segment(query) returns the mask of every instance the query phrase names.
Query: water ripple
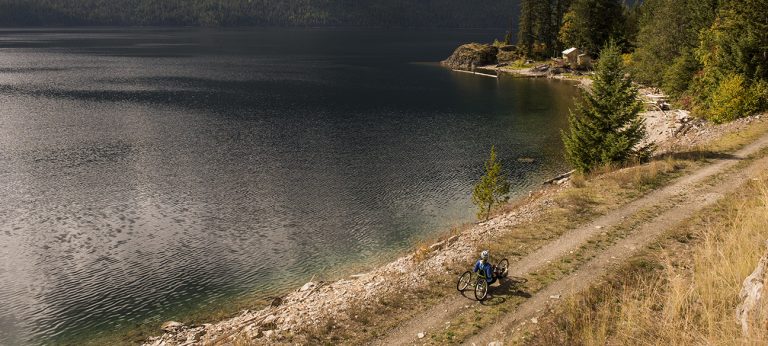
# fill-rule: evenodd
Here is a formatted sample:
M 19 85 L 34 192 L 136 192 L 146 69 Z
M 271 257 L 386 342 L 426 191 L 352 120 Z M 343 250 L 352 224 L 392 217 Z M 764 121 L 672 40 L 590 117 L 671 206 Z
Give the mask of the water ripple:
M 219 46 L 187 32 L 163 32 L 147 36 L 94 31 L 77 40 L 46 31 L 23 34 L 24 30 L 0 33 L 0 78 L 0 239 L 0 344 L 53 344 L 167 318 L 253 290 L 265 295 L 296 286 L 315 274 L 327 277 L 344 274 L 367 261 L 391 258 L 393 252 L 407 248 L 414 239 L 473 218 L 469 192 L 491 144 L 495 144 L 519 195 L 562 169 L 559 136 L 574 90 L 568 85 L 516 79 L 489 80 L 453 74 L 437 67 L 407 63 L 442 59 L 458 42 L 472 40 L 489 33 L 413 33 L 400 38 L 386 32 L 372 33 L 392 42 L 411 41 L 410 49 L 394 50 L 373 44 L 350 31 L 290 33 L 298 41 L 286 48 L 278 31 L 237 31 L 217 33 L 224 42 L 248 42 L 251 50 Z M 535 162 L 517 162 L 518 157 L 533 157 Z M 349 50 L 349 39 L 360 44 Z

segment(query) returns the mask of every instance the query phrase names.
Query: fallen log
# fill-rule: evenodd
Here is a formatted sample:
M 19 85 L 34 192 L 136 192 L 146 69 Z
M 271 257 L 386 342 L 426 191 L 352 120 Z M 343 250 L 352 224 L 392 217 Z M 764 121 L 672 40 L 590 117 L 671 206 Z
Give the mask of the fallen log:
M 558 181 L 568 178 L 574 173 L 575 173 L 575 170 L 572 170 L 568 172 L 557 176 L 551 179 L 544 182 L 543 185 L 552 184 L 553 184 Z

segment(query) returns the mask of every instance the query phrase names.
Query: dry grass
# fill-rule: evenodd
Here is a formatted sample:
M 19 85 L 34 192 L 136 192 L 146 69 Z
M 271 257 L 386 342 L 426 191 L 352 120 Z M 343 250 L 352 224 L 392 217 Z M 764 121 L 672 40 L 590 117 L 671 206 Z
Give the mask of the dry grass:
M 678 230 L 662 248 L 635 260 L 616 273 L 608 282 L 570 300 L 559 314 L 542 327 L 543 331 L 533 344 L 620 345 L 630 344 L 651 345 L 665 344 L 688 345 L 768 344 L 768 331 L 765 324 L 768 305 L 763 302 L 763 315 L 749 336 L 742 335 L 740 325 L 736 324 L 735 311 L 739 301 L 738 295 L 744 278 L 752 272 L 765 250 L 765 241 L 768 237 L 765 228 L 768 223 L 768 185 L 765 179 L 758 183 L 751 184 L 716 207 L 697 217 L 684 229 Z
M 673 156 L 665 156 L 641 165 L 635 165 L 624 168 L 613 166 L 607 166 L 603 167 L 592 174 L 593 177 L 604 175 L 609 179 L 615 182 L 622 187 L 634 187 L 644 191 L 649 189 L 653 189 L 661 186 L 665 183 L 669 181 L 669 174 L 677 172 L 690 166 L 692 161 L 696 161 L 699 159 L 690 157 L 681 158 Z
M 734 151 L 754 141 L 761 136 L 768 132 L 768 121 L 764 120 L 759 121 L 755 121 L 748 126 L 725 134 L 707 144 L 706 149 L 717 152 L 729 152 Z M 768 114 L 763 114 L 764 117 L 768 116 Z
M 573 187 L 578 188 L 582 188 L 586 186 L 586 177 L 582 174 L 577 172 L 572 176 L 571 181 Z

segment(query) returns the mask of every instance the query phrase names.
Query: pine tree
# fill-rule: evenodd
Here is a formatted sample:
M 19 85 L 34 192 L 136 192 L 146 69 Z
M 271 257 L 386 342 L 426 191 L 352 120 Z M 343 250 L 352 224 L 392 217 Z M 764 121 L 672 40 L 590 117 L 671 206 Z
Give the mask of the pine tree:
M 556 53 L 560 52 L 565 48 L 563 42 L 559 38 L 559 29 L 563 26 L 564 22 L 564 17 L 570 6 L 572 0 L 554 0 L 552 8 L 553 12 L 551 20 L 552 20 L 552 33 L 551 31 L 553 45 L 552 46 L 552 50 Z
M 714 19 L 717 0 L 645 0 L 640 7 L 639 30 L 637 38 L 637 48 L 632 57 L 633 62 L 632 73 L 635 80 L 644 84 L 664 87 L 665 92 L 677 97 L 686 89 L 695 72 L 701 68 L 692 51 L 700 44 L 699 32 L 704 28 L 709 27 Z
M 618 0 L 574 0 L 571 4 L 569 10 L 565 15 L 559 33 L 560 41 L 566 45 L 584 49 L 590 54 L 594 55 L 612 37 L 623 41 L 624 12 L 622 3 Z
M 518 38 L 517 45 L 522 54 L 527 57 L 531 57 L 533 52 L 533 46 L 536 40 L 536 35 L 534 31 L 534 24 L 536 20 L 534 13 L 534 0 L 522 0 L 520 4 L 520 12 L 518 28 Z
M 477 205 L 478 209 L 477 217 L 480 219 L 488 220 L 493 207 L 508 200 L 508 194 L 510 189 L 510 185 L 505 175 L 502 171 L 501 163 L 497 159 L 495 148 L 496 147 L 492 146 L 489 159 L 484 164 L 485 174 L 476 184 L 473 191 L 472 196 L 473 203 Z
M 619 48 L 612 41 L 601 51 L 591 92 L 584 95 L 575 112 L 571 112 L 569 119 L 569 132 L 562 134 L 565 147 L 565 157 L 579 171 L 588 172 L 602 165 L 625 163 L 633 159 L 642 159 L 650 156 L 652 149 L 651 145 L 639 147 L 646 134 L 644 123 L 639 115 L 642 105 L 636 97 L 637 90 L 626 77 Z
M 518 24 L 518 48 L 525 56 L 538 59 L 547 57 L 554 53 L 560 46 L 557 35 L 561 24 L 563 14 L 571 0 L 522 0 L 520 4 L 520 12 Z

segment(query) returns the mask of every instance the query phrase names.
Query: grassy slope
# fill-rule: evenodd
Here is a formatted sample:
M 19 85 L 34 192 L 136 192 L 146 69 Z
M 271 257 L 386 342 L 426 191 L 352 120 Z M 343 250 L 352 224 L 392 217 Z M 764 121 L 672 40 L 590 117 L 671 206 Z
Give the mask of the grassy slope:
M 713 207 L 694 215 L 681 227 L 667 232 L 667 236 L 611 274 L 604 283 L 596 286 L 570 300 L 538 326 L 528 330 L 531 341 L 515 340 L 519 343 L 537 345 L 566 344 L 582 345 L 629 344 L 663 344 L 682 345 L 705 344 L 768 344 L 768 330 L 761 324 L 747 336 L 743 336 L 734 316 L 743 279 L 753 271 L 760 257 L 765 251 L 765 242 L 768 238 L 765 227 L 768 223 L 768 174 L 764 174 L 760 179 L 750 182 Z M 739 139 L 732 136 L 719 142 L 715 146 L 730 147 L 738 146 Z M 768 307 L 764 301 L 761 312 L 768 313 Z

